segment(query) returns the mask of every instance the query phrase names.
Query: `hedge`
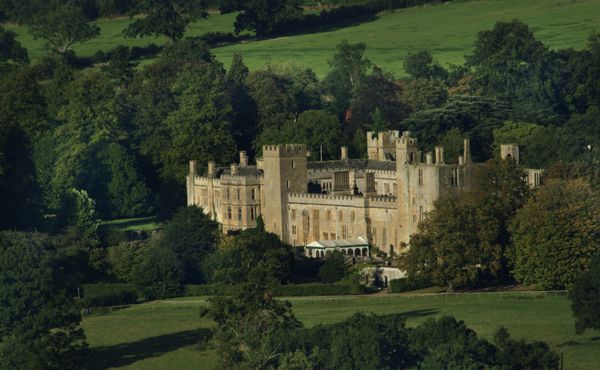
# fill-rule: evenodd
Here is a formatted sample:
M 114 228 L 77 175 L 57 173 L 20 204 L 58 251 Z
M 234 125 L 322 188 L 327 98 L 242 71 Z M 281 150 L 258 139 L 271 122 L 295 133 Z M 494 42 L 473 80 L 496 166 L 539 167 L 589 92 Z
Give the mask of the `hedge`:
M 139 295 L 137 290 L 134 285 L 128 284 L 85 284 L 83 287 L 83 297 L 79 303 L 84 307 L 94 307 L 113 306 L 133 304 L 137 302 Z
M 390 281 L 388 285 L 390 293 L 397 293 L 421 289 L 429 287 L 433 285 L 430 279 L 421 277 L 415 277 L 411 278 L 406 278 L 394 279 Z
M 316 296 L 339 295 L 348 295 L 361 294 L 364 292 L 362 286 L 357 284 L 353 285 L 349 284 L 331 284 L 309 283 L 307 284 L 289 284 L 272 287 L 268 290 L 275 296 Z M 184 286 L 183 293 L 186 296 L 217 296 L 230 294 L 235 290 L 235 286 L 216 284 L 194 285 L 189 284 Z

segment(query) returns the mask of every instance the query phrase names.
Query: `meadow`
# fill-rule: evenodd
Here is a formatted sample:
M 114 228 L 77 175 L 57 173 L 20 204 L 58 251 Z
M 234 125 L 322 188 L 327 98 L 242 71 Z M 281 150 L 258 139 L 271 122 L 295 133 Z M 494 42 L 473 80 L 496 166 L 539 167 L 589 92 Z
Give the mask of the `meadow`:
M 442 65 L 463 63 L 465 55 L 471 51 L 479 31 L 489 29 L 498 21 L 522 20 L 529 25 L 537 37 L 552 49 L 565 48 L 583 49 L 591 32 L 600 30 L 600 0 L 494 0 L 462 1 L 458 0 L 449 3 L 425 6 L 381 13 L 375 20 L 355 21 L 330 27 L 326 30 L 308 30 L 306 34 L 263 40 L 242 42 L 237 44 L 215 48 L 214 53 L 228 67 L 233 53 L 241 52 L 249 69 L 261 69 L 266 63 L 310 67 L 320 76 L 326 75 L 329 67 L 327 63 L 339 42 L 345 38 L 352 43 L 363 42 L 368 46 L 367 56 L 375 64 L 399 77 L 404 75 L 403 60 L 407 53 L 428 49 Z M 159 44 L 165 43 L 163 38 L 124 39 L 121 33 L 130 20 L 124 18 L 100 20 L 96 22 L 102 30 L 99 37 L 76 47 L 75 51 L 81 56 L 92 55 L 98 50 L 109 50 L 117 45 L 143 46 L 153 42 Z M 235 14 L 215 15 L 193 24 L 187 34 L 194 37 L 207 32 L 232 32 Z M 19 34 L 19 40 L 29 49 L 32 59 L 37 59 L 44 53 L 42 41 L 31 39 L 24 27 L 8 26 Z
M 383 295 L 327 298 L 323 297 L 291 298 L 295 315 L 308 327 L 338 322 L 358 311 L 382 315 L 400 313 L 406 316 L 408 326 L 413 326 L 430 317 L 452 315 L 461 320 L 483 337 L 491 340 L 496 329 L 501 325 L 508 328 L 514 339 L 545 340 L 556 351 L 564 355 L 564 369 L 596 369 L 600 363 L 600 333 L 590 330 L 584 335 L 576 335 L 568 299 L 564 296 L 543 296 L 523 293 L 506 295 L 484 294 L 412 296 L 404 295 Z M 200 316 L 200 309 L 208 304 L 205 299 L 196 297 L 148 303 L 103 314 L 95 314 L 85 317 L 83 324 L 91 349 L 93 368 L 148 369 L 212 369 L 215 365 L 215 352 L 208 338 L 208 329 L 213 325 L 210 319 Z

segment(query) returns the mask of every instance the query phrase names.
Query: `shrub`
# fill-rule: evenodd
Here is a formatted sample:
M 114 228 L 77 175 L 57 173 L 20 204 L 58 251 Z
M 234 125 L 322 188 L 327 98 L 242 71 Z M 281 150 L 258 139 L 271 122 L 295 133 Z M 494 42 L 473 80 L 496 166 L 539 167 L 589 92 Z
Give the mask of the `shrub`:
M 410 277 L 406 278 L 394 279 L 389 282 L 389 293 L 397 293 L 421 289 L 429 287 L 433 285 L 430 279 L 423 277 Z
M 114 306 L 132 304 L 136 303 L 138 299 L 138 293 L 135 287 L 130 284 L 87 284 L 83 286 L 83 298 L 80 303 L 84 307 L 93 307 Z

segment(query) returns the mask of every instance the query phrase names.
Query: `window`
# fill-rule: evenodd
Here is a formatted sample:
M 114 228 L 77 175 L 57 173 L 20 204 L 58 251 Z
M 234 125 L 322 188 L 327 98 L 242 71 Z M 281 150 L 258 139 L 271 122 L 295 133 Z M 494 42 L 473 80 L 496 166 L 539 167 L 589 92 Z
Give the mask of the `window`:
M 354 222 L 355 220 L 355 213 L 353 210 L 351 213 L 351 221 Z
M 423 184 L 423 171 L 424 170 L 420 169 L 418 171 L 418 185 L 422 186 Z
M 252 188 L 251 191 L 251 199 L 254 200 L 256 199 L 256 189 Z
M 227 219 L 231 220 L 232 218 L 232 212 L 231 207 L 227 207 Z
M 242 221 L 242 208 L 238 208 L 238 221 Z
M 229 200 L 230 198 L 230 191 L 229 187 L 226 191 L 226 199 Z
M 389 185 L 390 184 L 386 183 L 384 185 L 384 192 L 386 195 L 389 194 L 390 190 Z
M 289 180 L 286 180 L 286 188 L 289 189 L 290 188 L 290 184 Z
M 296 211 L 297 210 L 293 209 L 292 208 L 291 215 L 292 220 L 295 220 L 296 218 Z
M 328 233 L 324 232 L 323 233 L 323 238 L 324 240 L 328 240 Z
M 251 220 L 255 220 L 256 216 L 256 207 L 250 207 L 250 218 Z
M 343 216 L 343 211 L 339 211 L 338 214 L 338 221 L 343 221 L 344 217 Z
M 415 213 L 412 214 L 412 219 L 413 223 L 416 223 L 417 221 L 417 217 Z
M 342 228 L 342 239 L 347 239 L 349 237 L 348 234 L 348 227 L 345 225 L 343 225 Z
M 334 233 L 330 233 L 330 236 L 331 240 L 335 240 L 336 238 L 336 234 Z
M 326 219 L 327 221 L 331 221 L 332 219 L 331 211 L 329 210 L 327 210 L 326 215 Z
M 297 234 L 297 229 L 296 225 L 292 225 L 292 234 L 295 235 Z
M 241 200 L 241 190 L 239 189 L 237 189 L 237 199 L 238 201 Z
M 423 206 L 419 206 L 419 222 L 423 221 Z
M 397 195 L 397 183 L 394 183 L 393 186 L 393 195 Z

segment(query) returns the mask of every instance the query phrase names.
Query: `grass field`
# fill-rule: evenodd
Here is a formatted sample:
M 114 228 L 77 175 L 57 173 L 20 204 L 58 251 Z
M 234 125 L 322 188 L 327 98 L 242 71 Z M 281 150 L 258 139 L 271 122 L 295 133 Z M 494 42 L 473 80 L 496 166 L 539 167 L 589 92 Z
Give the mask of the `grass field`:
M 557 351 L 564 354 L 565 369 L 597 369 L 600 365 L 600 332 L 589 332 L 581 336 L 575 334 L 568 300 L 565 296 L 537 298 L 529 294 L 505 296 L 503 295 L 472 295 L 446 296 L 442 295 L 417 297 L 380 295 L 368 297 L 312 298 L 292 298 L 294 313 L 307 326 L 338 322 L 358 311 L 382 314 L 402 313 L 407 317 L 408 325 L 413 326 L 429 317 L 452 315 L 464 321 L 481 336 L 490 339 L 499 325 L 505 325 L 513 337 L 546 341 Z M 101 368 L 144 369 L 212 369 L 215 363 L 215 355 L 210 343 L 203 339 L 212 323 L 209 319 L 199 317 L 199 308 L 207 304 L 205 300 L 198 298 L 186 298 L 172 301 L 145 304 L 103 315 L 86 316 L 83 323 L 90 345 L 95 366 Z
M 383 13 L 376 20 L 350 25 L 342 25 L 337 29 L 269 40 L 251 41 L 214 49 L 215 54 L 227 67 L 234 52 L 241 52 L 251 70 L 261 68 L 267 63 L 310 67 L 321 77 L 328 71 L 327 61 L 340 41 L 346 39 L 352 42 L 365 42 L 368 48 L 367 56 L 377 65 L 399 76 L 403 75 L 403 59 L 407 53 L 427 49 L 443 64 L 458 64 L 463 62 L 463 57 L 471 51 L 478 32 L 492 27 L 496 21 L 519 19 L 530 25 L 536 36 L 552 48 L 584 48 L 591 31 L 600 31 L 600 0 L 496 0 L 464 1 L 459 0 L 442 5 L 432 5 Z M 140 39 L 123 39 L 121 32 L 130 20 L 124 19 L 97 21 L 102 30 L 99 37 L 75 48 L 79 55 L 90 55 L 99 50 L 108 50 L 119 44 L 143 46 L 151 42 L 162 43 L 163 39 L 148 38 Z M 208 19 L 193 24 L 188 35 L 199 35 L 208 31 L 231 32 L 235 14 L 211 15 Z M 31 58 L 36 59 L 43 53 L 42 41 L 31 39 L 24 27 L 12 27 L 19 35 L 19 39 L 30 51 Z

